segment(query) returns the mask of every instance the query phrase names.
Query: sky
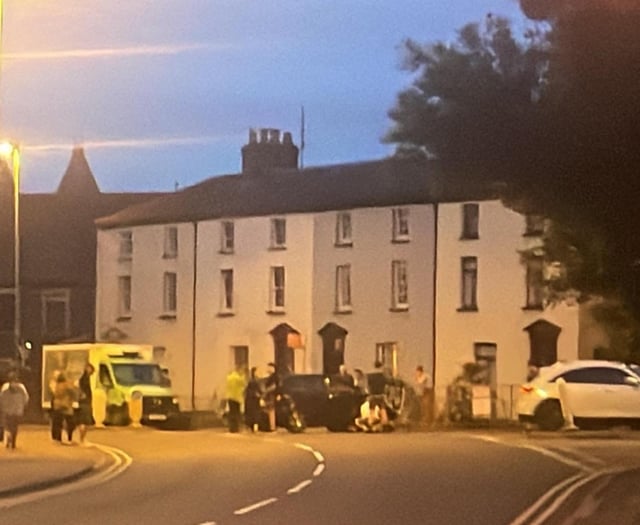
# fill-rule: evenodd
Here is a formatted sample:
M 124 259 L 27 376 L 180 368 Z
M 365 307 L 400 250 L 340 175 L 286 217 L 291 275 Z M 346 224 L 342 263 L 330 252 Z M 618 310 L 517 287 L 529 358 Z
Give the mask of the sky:
M 0 73 L 0 136 L 21 145 L 21 191 L 30 193 L 55 191 L 67 166 L 73 145 L 82 145 L 101 191 L 172 191 L 217 175 L 240 172 L 240 149 L 247 141 L 250 128 L 277 128 L 292 133 L 296 145 L 300 143 L 302 106 L 305 114 L 305 167 L 377 159 L 393 154 L 393 146 L 380 142 L 391 123 L 386 114 L 394 105 L 397 93 L 411 84 L 412 74 L 402 70 L 402 43 L 407 37 L 422 43 L 455 40 L 457 30 L 469 22 L 480 22 L 488 12 L 504 16 L 518 24 L 524 19 L 515 0 L 116 0 L 0 0 L 3 7 L 2 62 Z

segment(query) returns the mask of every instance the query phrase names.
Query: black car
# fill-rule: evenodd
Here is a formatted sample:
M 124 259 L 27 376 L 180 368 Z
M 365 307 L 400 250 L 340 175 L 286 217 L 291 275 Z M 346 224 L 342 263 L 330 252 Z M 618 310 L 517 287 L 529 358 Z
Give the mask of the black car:
M 322 374 L 292 374 L 282 379 L 281 392 L 292 398 L 297 409 L 302 416 L 307 426 L 323 426 L 332 431 L 346 431 L 353 423 L 359 413 L 359 409 L 366 396 L 361 390 L 337 385 L 330 377 Z

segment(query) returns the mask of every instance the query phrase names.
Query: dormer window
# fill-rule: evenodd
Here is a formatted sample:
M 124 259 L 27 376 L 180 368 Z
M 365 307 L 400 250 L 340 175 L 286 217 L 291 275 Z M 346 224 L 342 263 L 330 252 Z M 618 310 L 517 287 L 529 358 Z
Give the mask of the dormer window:
M 409 208 L 394 208 L 392 211 L 392 242 L 407 242 L 410 240 L 409 221 Z

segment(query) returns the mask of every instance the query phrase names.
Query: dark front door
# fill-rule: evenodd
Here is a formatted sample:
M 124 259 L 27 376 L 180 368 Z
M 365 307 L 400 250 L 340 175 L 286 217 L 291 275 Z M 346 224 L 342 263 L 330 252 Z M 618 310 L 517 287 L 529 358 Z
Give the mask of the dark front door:
M 346 336 L 348 332 L 342 327 L 334 323 L 328 323 L 323 327 L 318 332 L 322 339 L 323 343 L 323 373 L 329 375 L 338 373 L 340 365 L 344 363 L 345 343 Z
M 530 345 L 530 364 L 537 367 L 549 366 L 557 361 L 557 342 L 561 328 L 545 320 L 538 320 L 524 329 L 529 333 Z

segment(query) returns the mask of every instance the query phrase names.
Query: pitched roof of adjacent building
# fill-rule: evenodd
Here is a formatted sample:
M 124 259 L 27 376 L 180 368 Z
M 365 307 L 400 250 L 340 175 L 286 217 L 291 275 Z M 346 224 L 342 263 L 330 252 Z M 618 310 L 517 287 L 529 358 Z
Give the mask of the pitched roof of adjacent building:
M 221 218 L 230 218 L 298 213 L 309 213 L 335 210 L 464 200 L 472 193 L 475 199 L 485 199 L 496 193 L 484 188 L 476 188 L 472 191 L 465 187 L 444 186 L 441 182 L 442 176 L 441 165 L 431 160 L 388 158 L 374 161 L 313 167 L 303 169 L 273 170 L 269 173 L 258 176 L 239 174 L 216 176 L 172 194 L 121 210 L 110 216 L 102 217 L 95 222 L 100 229 L 145 225 L 190 222 Z

